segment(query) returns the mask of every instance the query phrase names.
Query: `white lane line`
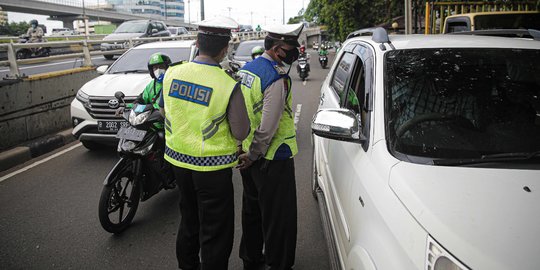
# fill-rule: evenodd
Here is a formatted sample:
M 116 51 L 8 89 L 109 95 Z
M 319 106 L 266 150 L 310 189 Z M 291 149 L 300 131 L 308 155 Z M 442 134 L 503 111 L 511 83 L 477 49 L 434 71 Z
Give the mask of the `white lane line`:
M 297 130 L 297 124 L 300 118 L 301 111 L 302 105 L 303 104 L 297 104 L 296 112 L 295 113 L 294 122 L 295 130 Z
M 19 70 L 23 70 L 26 69 L 43 67 L 55 65 L 68 64 L 68 63 L 81 62 L 81 63 L 85 60 L 78 58 L 75 59 L 78 61 L 71 60 L 73 61 L 68 61 L 51 63 L 42 65 L 35 66 L 31 66 L 19 67 Z M 9 70 L 9 69 L 2 69 L 0 72 L 10 71 Z M 99 59 L 102 57 L 96 57 L 94 58 L 90 58 L 93 60 Z
M 63 150 L 48 157 L 38 161 L 25 167 L 6 175 L 0 178 L 0 182 L 4 182 L 3 181 L 23 172 L 28 170 L 39 165 L 57 157 L 66 153 L 82 145 L 82 143 L 79 143 L 75 145 Z

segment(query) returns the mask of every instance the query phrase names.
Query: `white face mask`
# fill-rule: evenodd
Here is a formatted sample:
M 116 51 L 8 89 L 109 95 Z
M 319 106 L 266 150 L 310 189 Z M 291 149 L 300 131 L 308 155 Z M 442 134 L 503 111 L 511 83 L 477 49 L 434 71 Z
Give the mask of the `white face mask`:
M 154 73 L 155 78 L 159 78 L 161 75 L 165 73 L 165 69 L 156 69 L 155 68 Z

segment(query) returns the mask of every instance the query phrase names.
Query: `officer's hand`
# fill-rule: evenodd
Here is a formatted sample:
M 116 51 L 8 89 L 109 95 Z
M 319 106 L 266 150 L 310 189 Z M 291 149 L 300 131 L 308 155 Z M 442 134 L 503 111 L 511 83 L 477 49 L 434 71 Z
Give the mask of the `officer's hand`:
M 120 116 L 122 115 L 124 111 L 124 107 L 120 107 L 116 110 L 115 115 L 116 116 Z
M 254 161 L 250 160 L 247 153 L 244 153 L 239 156 L 239 164 L 235 167 L 241 170 L 247 169 L 248 168 L 252 165 Z

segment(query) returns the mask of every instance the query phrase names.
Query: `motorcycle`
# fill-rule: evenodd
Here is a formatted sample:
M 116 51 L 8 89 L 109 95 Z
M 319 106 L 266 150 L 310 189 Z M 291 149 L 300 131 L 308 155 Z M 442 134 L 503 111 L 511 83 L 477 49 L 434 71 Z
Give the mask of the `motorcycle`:
M 38 57 L 46 57 L 50 55 L 51 49 L 50 47 L 41 47 L 37 48 L 20 48 L 20 49 L 16 51 L 16 58 L 19 59 L 24 59 Z M 30 36 L 22 35 L 18 42 L 24 44 L 29 42 L 29 37 Z M 45 38 L 43 42 L 46 42 Z
M 322 68 L 323 69 L 325 69 L 327 65 L 328 59 L 326 55 L 320 55 L 319 57 L 319 61 Z
M 307 57 L 303 56 L 301 56 L 298 60 L 297 70 L 298 74 L 302 81 L 305 81 L 306 79 L 309 75 L 310 68 L 309 63 Z
M 163 118 L 158 110 L 151 105 L 136 104 L 132 110 L 124 110 L 123 117 L 130 124 L 120 128 L 116 136 L 119 140 L 117 149 L 120 159 L 105 178 L 104 185 L 99 202 L 99 220 L 103 228 L 109 233 L 120 233 L 128 227 L 135 215 L 140 201 L 144 202 L 163 189 L 175 189 L 174 177 L 168 164 L 163 158 L 164 151 L 165 135 L 163 131 L 155 128 L 154 123 L 163 122 Z M 116 99 L 125 106 L 124 95 L 121 91 L 115 93 Z

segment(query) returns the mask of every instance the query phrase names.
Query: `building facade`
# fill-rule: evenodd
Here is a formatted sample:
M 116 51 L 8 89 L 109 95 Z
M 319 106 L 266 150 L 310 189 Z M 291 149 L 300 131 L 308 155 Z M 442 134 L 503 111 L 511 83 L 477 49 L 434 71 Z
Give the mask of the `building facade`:
M 184 0 L 107 0 L 109 4 L 113 5 L 115 10 L 118 12 L 123 12 L 131 14 L 135 14 L 147 16 L 150 18 L 161 20 L 177 20 L 184 21 Z

